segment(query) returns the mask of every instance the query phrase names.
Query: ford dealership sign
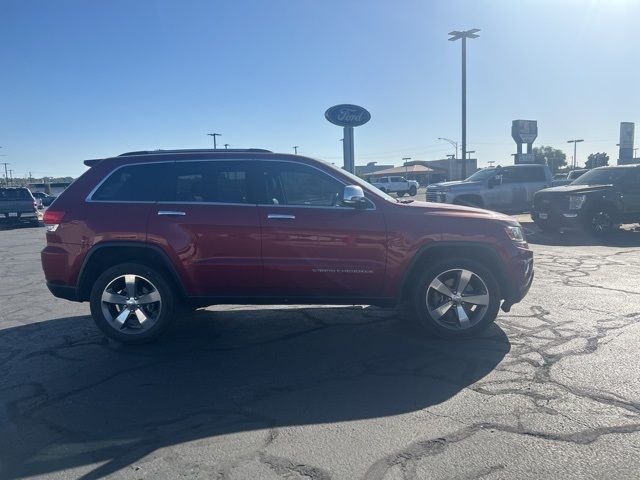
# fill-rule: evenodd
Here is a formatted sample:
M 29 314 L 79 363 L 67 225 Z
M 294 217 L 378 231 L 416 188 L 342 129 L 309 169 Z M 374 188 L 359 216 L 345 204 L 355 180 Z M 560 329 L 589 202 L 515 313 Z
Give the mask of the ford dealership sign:
M 325 113 L 325 118 L 333 124 L 345 127 L 353 127 L 360 126 L 368 122 L 371 117 L 370 113 L 362 107 L 350 104 L 341 104 L 329 108 Z

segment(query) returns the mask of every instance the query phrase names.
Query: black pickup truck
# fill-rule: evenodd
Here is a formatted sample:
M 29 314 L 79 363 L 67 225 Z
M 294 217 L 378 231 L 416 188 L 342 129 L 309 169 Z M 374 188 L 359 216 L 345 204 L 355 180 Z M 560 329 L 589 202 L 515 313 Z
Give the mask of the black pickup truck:
M 534 206 L 531 215 L 535 223 L 544 231 L 553 231 L 563 227 L 577 227 L 589 230 L 595 234 L 606 234 L 619 224 L 640 222 L 640 165 L 624 165 L 626 166 L 600 167 L 589 171 L 568 185 L 539 190 L 534 197 Z
M 0 223 L 9 223 L 28 222 L 34 224 L 39 224 L 38 212 L 36 202 L 29 189 L 21 187 L 0 188 Z

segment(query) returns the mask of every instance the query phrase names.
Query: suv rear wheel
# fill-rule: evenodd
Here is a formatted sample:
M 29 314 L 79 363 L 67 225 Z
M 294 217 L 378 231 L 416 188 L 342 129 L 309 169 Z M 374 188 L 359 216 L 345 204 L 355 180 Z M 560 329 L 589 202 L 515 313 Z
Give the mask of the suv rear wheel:
M 91 312 L 96 325 L 109 337 L 123 343 L 145 343 L 155 340 L 166 331 L 174 317 L 175 301 L 168 281 L 159 271 L 144 265 L 132 263 L 123 263 L 110 268 L 98 277 L 92 288 L 90 299 Z
M 413 306 L 420 323 L 430 331 L 442 337 L 451 338 L 470 336 L 488 327 L 497 317 L 500 301 L 500 290 L 494 275 L 486 267 L 470 260 L 460 260 L 444 262 L 432 267 L 421 275 L 414 291 Z
M 411 196 L 415 196 L 417 193 L 417 189 L 415 185 L 411 185 L 409 189 L 409 195 Z

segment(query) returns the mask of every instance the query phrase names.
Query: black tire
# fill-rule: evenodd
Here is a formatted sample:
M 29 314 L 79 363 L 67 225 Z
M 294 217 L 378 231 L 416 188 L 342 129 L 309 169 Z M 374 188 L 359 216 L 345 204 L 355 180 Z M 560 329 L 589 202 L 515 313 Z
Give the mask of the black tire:
M 611 212 L 605 209 L 598 209 L 593 211 L 589 218 L 588 228 L 591 233 L 596 236 L 603 236 L 611 233 L 614 229 L 615 224 Z
M 536 226 L 541 230 L 541 231 L 549 233 L 554 233 L 558 231 L 558 227 L 552 225 L 547 222 L 539 220 L 535 221 Z
M 405 194 L 405 192 L 397 192 L 397 196 L 399 197 L 403 197 Z
M 176 310 L 176 300 L 170 282 L 159 270 L 145 265 L 133 263 L 124 263 L 113 266 L 101 274 L 93 285 L 90 297 L 91 314 L 98 328 L 109 337 L 124 344 L 137 344 L 155 341 L 169 328 L 175 316 Z M 103 302 L 103 293 L 113 294 L 119 298 L 124 297 L 130 297 L 125 289 L 118 289 L 125 284 L 125 275 L 136 277 L 133 283 L 135 288 L 139 288 L 142 295 L 134 294 L 135 299 L 153 294 L 157 293 L 159 301 L 127 307 L 119 303 Z M 121 328 L 114 327 L 121 315 L 126 315 Z M 138 317 L 139 314 L 147 319 L 140 322 Z M 129 308 L 134 308 L 128 314 L 124 312 Z M 144 325 L 147 321 L 151 321 L 148 327 Z
M 412 304 L 418 323 L 428 331 L 440 337 L 450 339 L 470 337 L 476 334 L 490 326 L 495 320 L 498 314 L 501 298 L 499 285 L 493 273 L 483 265 L 472 260 L 464 259 L 443 261 L 429 268 L 418 277 L 413 293 Z M 463 270 L 471 273 L 482 281 L 478 282 L 473 276 L 464 290 L 461 297 L 457 297 L 455 301 L 448 300 L 453 305 L 437 320 L 428 305 L 440 293 L 432 288 L 432 283 L 437 279 L 443 279 L 450 275 L 452 280 L 451 288 L 455 288 L 455 275 L 457 270 Z M 475 300 L 487 294 L 487 305 L 473 305 L 457 299 L 471 298 L 471 294 Z M 458 301 L 469 322 L 469 327 L 463 327 L 458 312 Z M 441 306 L 446 307 L 446 295 L 441 295 L 443 298 Z M 446 288 L 448 282 L 443 282 Z
M 417 193 L 417 189 L 416 187 L 412 185 L 409 189 L 409 195 L 411 196 L 415 196 Z

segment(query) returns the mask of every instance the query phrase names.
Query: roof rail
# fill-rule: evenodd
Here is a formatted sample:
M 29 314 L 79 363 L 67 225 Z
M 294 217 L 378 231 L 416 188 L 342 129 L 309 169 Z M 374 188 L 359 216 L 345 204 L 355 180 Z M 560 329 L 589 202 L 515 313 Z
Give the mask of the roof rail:
M 117 156 L 131 156 L 144 155 L 163 154 L 186 153 L 205 153 L 226 152 L 233 153 L 238 152 L 273 153 L 270 150 L 253 148 L 249 148 L 245 149 L 182 149 L 164 150 L 160 149 L 156 150 L 148 150 L 127 152 Z

